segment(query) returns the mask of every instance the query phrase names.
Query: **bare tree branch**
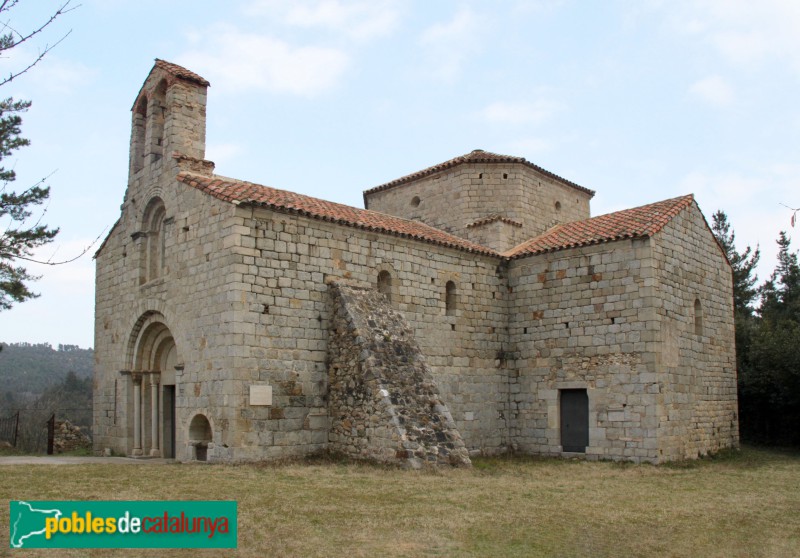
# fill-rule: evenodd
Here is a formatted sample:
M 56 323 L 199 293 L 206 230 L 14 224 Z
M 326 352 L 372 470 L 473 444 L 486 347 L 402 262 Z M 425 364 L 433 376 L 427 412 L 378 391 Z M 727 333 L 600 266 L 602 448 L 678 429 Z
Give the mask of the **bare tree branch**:
M 56 266 L 71 263 L 79 259 L 85 255 L 102 239 L 109 227 L 105 227 L 96 238 L 77 255 L 67 260 L 59 261 L 52 261 L 52 260 L 58 250 L 58 247 L 48 260 L 39 260 L 35 258 L 0 253 L 0 257 L 5 258 L 22 260 L 34 263 L 51 266 Z
M 80 7 L 80 5 L 70 7 L 72 0 L 68 0 L 51 15 L 49 19 L 37 28 L 31 31 L 26 34 L 22 34 L 10 25 L 10 21 L 0 22 L 0 33 L 6 33 L 0 37 L 0 56 L 4 51 L 12 49 L 24 43 L 40 33 L 50 25 L 60 16 L 70 12 Z M 65 39 L 72 32 L 70 30 L 53 44 L 46 44 L 34 60 L 21 70 L 16 72 L 11 72 L 9 76 L 0 81 L 0 86 L 4 85 L 19 76 L 25 73 L 38 64 L 48 53 Z M 0 6 L 0 13 L 10 10 L 17 4 L 18 0 L 4 0 Z
M 793 212 L 790 221 L 792 227 L 794 228 L 796 223 L 797 213 L 800 212 L 800 208 L 792 208 L 785 204 L 781 203 L 779 204 L 789 209 Z

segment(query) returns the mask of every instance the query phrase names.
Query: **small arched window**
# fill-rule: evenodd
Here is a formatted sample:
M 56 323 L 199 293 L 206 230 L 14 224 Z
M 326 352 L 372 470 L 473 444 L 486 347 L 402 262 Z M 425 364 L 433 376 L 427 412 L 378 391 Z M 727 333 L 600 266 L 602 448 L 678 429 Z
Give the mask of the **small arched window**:
M 378 275 L 377 286 L 378 291 L 386 296 L 386 297 L 390 303 L 392 299 L 392 278 L 390 273 L 385 270 L 381 270 Z
M 456 286 L 453 281 L 449 281 L 446 283 L 445 296 L 445 307 L 447 316 L 454 316 L 456 311 L 457 299 Z
M 703 312 L 701 303 L 699 299 L 700 298 L 696 298 L 694 304 L 694 325 L 695 335 L 699 336 L 703 336 Z
M 166 238 L 165 223 L 166 213 L 164 204 L 161 198 L 155 197 L 149 202 L 145 211 L 143 222 L 143 229 L 145 239 L 142 245 L 142 271 L 143 283 L 162 276 L 165 263 L 165 244 Z

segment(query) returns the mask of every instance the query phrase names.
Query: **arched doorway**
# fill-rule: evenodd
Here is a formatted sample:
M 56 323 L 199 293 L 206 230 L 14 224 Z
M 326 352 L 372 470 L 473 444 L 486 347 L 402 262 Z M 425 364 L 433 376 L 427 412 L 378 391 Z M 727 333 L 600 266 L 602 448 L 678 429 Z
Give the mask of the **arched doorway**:
M 129 400 L 129 424 L 133 432 L 130 454 L 136 456 L 147 455 L 158 457 L 175 458 L 176 422 L 175 401 L 176 371 L 180 362 L 178 350 L 171 332 L 165 323 L 164 316 L 157 312 L 148 312 L 139 319 L 131 334 L 129 349 L 130 374 L 132 385 L 131 396 Z

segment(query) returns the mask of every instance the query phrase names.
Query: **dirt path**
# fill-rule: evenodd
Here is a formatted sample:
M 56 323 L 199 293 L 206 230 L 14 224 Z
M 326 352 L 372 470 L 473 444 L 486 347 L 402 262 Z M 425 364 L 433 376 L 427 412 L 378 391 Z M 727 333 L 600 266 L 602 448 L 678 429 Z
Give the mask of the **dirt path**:
M 99 463 L 108 464 L 122 464 L 141 465 L 148 464 L 153 465 L 157 464 L 161 465 L 174 462 L 174 460 L 168 459 L 149 458 L 137 459 L 125 457 L 105 457 L 71 456 L 26 456 L 0 456 L 0 466 L 11 465 L 74 465 Z

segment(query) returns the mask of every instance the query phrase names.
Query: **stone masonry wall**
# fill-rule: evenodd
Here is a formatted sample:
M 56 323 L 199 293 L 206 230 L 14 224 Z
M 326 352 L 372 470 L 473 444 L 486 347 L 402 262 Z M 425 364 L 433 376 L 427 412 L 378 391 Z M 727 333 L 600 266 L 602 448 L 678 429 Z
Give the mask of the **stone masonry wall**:
M 478 220 L 496 214 L 521 222 L 522 228 L 512 227 L 503 230 L 508 236 L 504 241 L 492 240 L 493 246 L 501 250 L 509 249 L 521 241 L 538 235 L 555 224 L 588 218 L 590 195 L 545 176 L 526 166 L 513 163 L 505 164 L 465 163 L 437 174 L 368 195 L 366 199 L 368 209 L 419 221 L 474 241 L 486 240 L 486 231 L 481 227 L 473 228 L 467 226 Z
M 658 461 L 657 436 L 660 384 L 656 372 L 655 352 L 659 334 L 655 317 L 652 254 L 649 240 L 624 241 L 573 249 L 514 260 L 509 265 L 509 287 L 513 292 L 511 305 L 519 311 L 511 313 L 510 338 L 515 350 L 509 357 L 514 377 L 511 384 L 511 437 L 515 447 L 526 453 L 557 455 L 562 452 L 560 434 L 559 391 L 563 389 L 586 389 L 589 400 L 589 445 L 586 450 L 587 457 L 641 461 Z
M 419 242 L 259 208 L 239 206 L 231 252 L 237 256 L 228 281 L 240 290 L 231 303 L 236 319 L 230 324 L 236 339 L 235 356 L 227 372 L 237 383 L 238 397 L 231 398 L 229 405 L 238 407 L 232 451 L 236 460 L 304 454 L 325 449 L 328 438 L 328 343 L 332 312 L 328 282 L 338 279 L 375 289 L 380 271 L 391 273 L 392 307 L 400 311 L 409 322 L 432 371 L 442 400 L 447 404 L 467 446 L 474 452 L 501 452 L 508 446 L 506 417 L 508 378 L 497 357 L 506 345 L 505 279 L 498 275 L 498 259 Z M 268 383 L 273 389 L 273 405 L 256 408 L 245 403 L 249 384 Z M 456 303 L 449 316 L 446 310 L 445 291 L 448 280 L 456 284 Z
M 135 369 L 134 355 L 143 325 L 160 320 L 173 337 L 177 354 L 169 360 L 182 367 L 161 372 L 176 384 L 176 458 L 183 459 L 189 457 L 188 430 L 194 414 L 204 413 L 215 427 L 215 457 L 227 458 L 227 426 L 236 410 L 228 403 L 234 387 L 224 376 L 236 341 L 228 326 L 233 320 L 230 299 L 238 294 L 226 271 L 236 258 L 227 250 L 236 208 L 176 183 L 175 176 L 180 170 L 211 171 L 213 164 L 204 161 L 206 87 L 176 79 L 156 66 L 147 79 L 134 106 L 130 174 L 119 219 L 96 256 L 95 359 L 94 394 L 94 448 L 99 452 L 106 448 L 125 455 L 133 449 L 133 387 L 131 376 L 119 372 Z M 150 276 L 147 262 L 148 236 L 145 214 L 150 203 L 160 199 L 166 212 L 160 236 L 162 259 L 158 276 Z M 143 450 L 148 451 L 152 442 L 149 425 L 151 388 L 147 383 L 142 388 L 144 413 Z M 145 96 L 148 100 L 147 118 L 163 117 L 162 153 L 154 154 L 159 142 L 152 136 L 159 127 L 136 111 Z M 194 158 L 173 159 L 173 149 Z M 132 157 L 145 157 L 141 169 Z
M 401 464 L 415 468 L 425 465 L 470 465 L 468 452 L 446 405 L 441 399 L 435 382 L 409 326 L 400 313 L 392 309 L 386 297 L 374 289 L 356 288 L 331 282 L 329 286 L 333 302 L 332 333 L 328 343 L 329 363 L 329 409 L 331 420 L 328 449 L 354 458 Z
M 738 447 L 737 391 L 731 270 L 697 206 L 693 204 L 672 220 L 654 240 L 653 247 L 657 281 L 656 315 L 661 333 L 658 358 L 659 369 L 663 378 L 663 407 L 659 428 L 659 455 L 666 460 L 692 458 L 727 447 Z M 701 311 L 699 324 L 695 325 L 695 300 L 699 300 Z
M 126 454 L 132 449 L 133 429 L 132 386 L 130 377 L 119 372 L 132 369 L 134 349 L 142 320 L 151 313 L 165 324 L 174 338 L 178 355 L 175 362 L 186 365 L 182 370 L 174 370 L 176 390 L 176 458 L 188 458 L 188 428 L 193 415 L 203 412 L 216 427 L 216 451 L 224 452 L 228 429 L 223 426 L 233 419 L 234 409 L 229 402 L 233 389 L 227 370 L 238 339 L 232 335 L 230 325 L 236 319 L 231 310 L 231 299 L 240 296 L 225 271 L 236 258 L 227 248 L 226 238 L 234 221 L 234 208 L 190 188 L 179 187 L 168 173 L 149 184 L 134 182 L 124 205 L 122 216 L 96 259 L 94 422 L 95 450 L 111 447 L 117 453 Z M 141 227 L 142 211 L 154 195 L 163 200 L 169 222 L 165 227 L 163 272 L 160 277 L 141 283 L 141 259 L 146 257 L 140 239 L 131 238 Z M 149 397 L 149 385 L 144 385 L 143 394 Z M 145 419 L 149 417 L 150 406 L 145 407 Z M 149 441 L 149 429 L 145 429 L 145 439 Z
M 497 273 L 497 259 L 463 252 L 269 211 L 228 205 L 177 182 L 167 174 L 150 182 L 134 179 L 120 220 L 97 257 L 95 416 L 95 450 L 110 447 L 123 454 L 132 449 L 132 386 L 130 377 L 118 373 L 131 368 L 132 335 L 141 316 L 156 311 L 173 334 L 183 369 L 176 371 L 177 458 L 188 458 L 188 426 L 195 413 L 205 414 L 214 430 L 208 459 L 257 459 L 314 453 L 325 448 L 328 440 L 327 381 L 326 363 L 330 307 L 325 278 L 340 277 L 373 287 L 380 269 L 392 272 L 393 303 L 409 319 L 462 435 L 473 451 L 502 452 L 508 444 L 505 417 L 508 383 L 496 357 L 503 348 L 506 333 L 505 290 Z M 140 285 L 141 251 L 131 235 L 140 230 L 143 209 L 155 194 L 163 198 L 169 220 L 165 241 L 164 276 Z M 274 393 L 272 406 L 249 406 L 249 386 L 269 384 Z M 455 281 L 457 304 L 451 315 L 445 313 L 445 284 Z

